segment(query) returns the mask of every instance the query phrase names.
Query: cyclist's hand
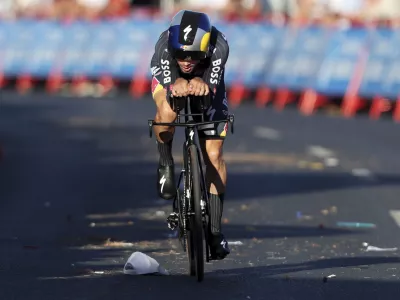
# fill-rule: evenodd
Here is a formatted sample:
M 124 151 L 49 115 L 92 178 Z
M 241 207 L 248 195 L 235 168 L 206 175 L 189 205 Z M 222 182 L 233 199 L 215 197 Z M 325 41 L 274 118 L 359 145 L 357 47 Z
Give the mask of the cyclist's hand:
M 182 78 L 178 78 L 175 82 L 172 89 L 172 95 L 175 97 L 179 97 L 188 96 L 189 94 L 189 89 L 188 82 L 187 80 Z
M 209 93 L 209 88 L 207 84 L 200 78 L 198 77 L 196 77 L 189 81 L 189 94 L 192 95 L 199 96 L 208 95 Z

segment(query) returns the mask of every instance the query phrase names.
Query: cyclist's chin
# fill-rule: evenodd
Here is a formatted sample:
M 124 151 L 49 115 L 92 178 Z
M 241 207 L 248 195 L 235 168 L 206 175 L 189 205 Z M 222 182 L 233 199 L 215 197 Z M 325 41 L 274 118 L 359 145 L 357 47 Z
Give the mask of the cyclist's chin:
M 187 73 L 187 74 L 192 72 L 194 68 L 195 67 L 190 67 L 186 68 L 184 67 L 180 67 L 180 68 L 183 73 Z

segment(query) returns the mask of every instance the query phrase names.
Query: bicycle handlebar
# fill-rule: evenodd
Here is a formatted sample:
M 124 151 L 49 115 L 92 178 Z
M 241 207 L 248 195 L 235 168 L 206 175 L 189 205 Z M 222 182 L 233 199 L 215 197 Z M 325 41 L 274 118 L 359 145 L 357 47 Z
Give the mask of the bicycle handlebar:
M 211 93 L 210 91 L 208 95 L 201 96 L 197 96 L 191 95 L 186 97 L 190 99 L 190 101 L 194 101 L 195 98 L 199 103 L 202 109 L 206 108 L 211 105 Z M 175 97 L 171 95 L 170 96 L 169 101 L 171 105 L 171 108 L 176 112 L 178 112 L 179 111 L 181 107 L 180 106 L 181 101 L 184 97 Z M 189 102 L 188 100 L 187 105 Z
M 201 122 L 190 121 L 188 122 L 156 122 L 153 120 L 148 120 L 149 132 L 149 136 L 152 137 L 152 127 L 155 126 L 162 126 L 183 127 L 196 127 L 209 124 L 214 124 L 218 123 L 229 122 L 231 125 L 231 132 L 233 135 L 234 131 L 234 115 L 228 115 L 228 117 L 224 120 L 211 121 Z M 187 114 L 185 115 L 192 116 L 196 114 L 194 114 Z
M 225 120 L 209 121 L 204 121 L 204 113 L 197 113 L 187 114 L 189 113 L 182 114 L 178 113 L 180 112 L 179 97 L 174 97 L 170 100 L 172 100 L 172 108 L 177 114 L 177 122 L 156 122 L 153 120 L 148 120 L 149 131 L 150 139 L 152 136 L 152 126 L 160 126 L 183 127 L 195 127 L 209 124 L 213 124 L 227 122 L 231 123 L 231 133 L 234 134 L 234 115 L 228 115 Z M 210 101 L 210 94 L 206 96 L 196 96 L 202 99 L 200 101 L 201 110 L 205 110 L 204 109 L 206 102 Z M 202 121 L 201 122 L 189 121 L 181 122 L 181 117 L 190 117 L 188 116 L 194 117 L 196 116 L 201 117 Z M 194 99 L 191 97 L 186 97 L 185 113 L 187 112 L 187 108 L 190 104 L 190 100 Z

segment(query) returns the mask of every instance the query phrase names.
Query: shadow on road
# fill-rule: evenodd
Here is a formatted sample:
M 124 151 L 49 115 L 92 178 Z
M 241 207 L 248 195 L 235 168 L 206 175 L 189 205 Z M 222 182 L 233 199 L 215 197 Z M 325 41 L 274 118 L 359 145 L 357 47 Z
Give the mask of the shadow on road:
M 333 268 L 362 267 L 358 270 L 364 269 L 368 269 L 375 265 L 400 263 L 400 258 L 395 256 L 386 257 L 380 256 L 360 256 L 358 257 L 343 257 L 331 258 L 309 261 L 302 263 L 292 263 L 278 264 L 248 268 L 244 268 L 224 270 L 215 270 L 215 273 L 229 275 L 242 275 L 244 276 L 257 274 L 263 276 L 271 276 L 303 271 L 323 270 Z
M 386 277 L 375 281 L 371 276 L 375 271 L 363 273 L 360 268 L 374 268 L 381 264 L 390 264 L 399 263 L 400 259 L 396 257 L 359 257 L 355 258 L 347 258 L 329 259 L 296 264 L 282 264 L 269 266 L 240 268 L 210 272 L 205 274 L 205 280 L 201 283 L 197 283 L 194 278 L 183 274 L 172 274 L 172 276 L 129 276 L 121 274 L 92 276 L 76 278 L 36 280 L 35 284 L 37 291 L 34 299 L 53 299 L 62 295 L 62 299 L 130 299 L 134 298 L 147 299 L 173 298 L 183 299 L 190 295 L 190 299 L 220 299 L 222 294 L 226 299 L 277 299 L 281 300 L 338 299 L 351 299 L 358 298 L 367 300 L 380 299 L 398 299 L 400 295 L 400 287 L 392 275 L 397 273 L 387 273 Z M 331 274 L 329 270 L 322 271 L 320 270 L 342 267 L 351 275 L 347 276 L 337 274 L 336 278 L 329 279 L 323 283 L 323 277 Z M 308 277 L 296 275 L 297 271 L 314 271 L 313 276 Z
M 31 193 L 43 194 L 43 190 L 49 189 L 49 183 L 54 184 L 62 194 L 66 184 L 74 190 L 68 192 L 78 198 L 84 197 L 84 202 L 79 204 L 88 207 L 88 213 L 121 211 L 129 208 L 150 207 L 156 206 L 156 161 L 150 161 L 145 158 L 157 153 L 154 140 L 144 139 L 148 134 L 146 125 L 139 127 L 118 119 L 118 109 L 99 106 L 92 107 L 86 103 L 60 101 L 60 103 L 11 105 L 1 105 L 0 118 L 4 126 L 0 127 L 0 138 L 5 146 L 5 160 L 0 167 L 0 195 L 4 202 L 12 191 L 5 195 L 9 182 L 14 187 L 18 183 L 19 189 L 23 189 L 27 179 L 37 178 L 37 188 Z M 316 172 L 299 170 L 299 171 L 281 171 L 250 173 L 228 172 L 228 184 L 227 201 L 244 201 L 250 198 L 262 197 L 266 199 L 273 197 L 355 188 L 365 188 L 400 184 L 400 177 L 382 174 L 375 174 L 374 180 L 361 179 L 344 172 Z M 132 118 L 141 113 L 132 110 Z M 25 182 L 14 182 L 24 178 Z M 60 181 L 66 183 L 61 186 Z

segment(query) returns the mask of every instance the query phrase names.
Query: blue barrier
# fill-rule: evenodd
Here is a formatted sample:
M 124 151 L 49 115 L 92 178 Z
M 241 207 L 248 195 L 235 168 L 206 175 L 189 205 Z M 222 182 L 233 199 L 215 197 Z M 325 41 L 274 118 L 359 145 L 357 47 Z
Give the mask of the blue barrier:
M 318 73 L 326 46 L 328 36 L 328 32 L 320 28 L 300 29 L 288 28 L 278 33 L 276 54 L 269 70 L 266 70 L 265 84 L 272 88 L 284 87 L 296 91 L 300 91 L 312 87 L 316 79 L 316 74 Z
M 35 30 L 37 26 L 34 22 L 24 21 L 25 22 L 10 23 L 2 24 L 3 30 L 6 34 L 7 39 L 3 48 L 2 69 L 5 75 L 14 76 L 25 72 L 29 65 L 33 63 L 31 51 L 34 46 L 37 42 Z
M 343 95 L 346 91 L 348 86 L 358 67 L 360 56 L 366 45 L 368 31 L 361 29 L 347 29 L 349 30 L 337 31 L 333 33 L 328 42 L 327 50 L 324 54 L 324 57 L 317 73 L 314 89 L 319 92 L 331 95 Z
M 236 28 L 232 30 L 227 37 L 230 44 L 230 51 L 231 55 L 228 61 L 227 68 L 228 72 L 231 72 L 233 56 L 236 55 L 235 59 L 237 63 L 236 70 L 239 70 L 235 77 L 240 79 L 247 87 L 255 88 L 263 83 L 266 71 L 269 70 L 274 60 L 275 54 L 278 49 L 280 36 L 282 33 L 282 29 L 271 26 L 264 26 L 260 25 L 256 26 L 253 25 L 241 26 L 242 33 L 238 33 Z M 231 80 L 228 80 L 227 84 L 231 84 Z
M 228 60 L 225 77 L 228 86 L 240 81 L 247 87 L 255 89 L 261 86 L 267 86 L 274 89 L 282 87 L 295 91 L 301 91 L 311 88 L 320 93 L 331 95 L 343 95 L 351 82 L 362 96 L 373 96 L 377 95 L 396 98 L 400 89 L 400 32 L 388 29 L 370 30 L 360 28 L 356 29 L 336 30 L 316 27 L 298 28 L 275 27 L 267 24 L 232 24 L 219 21 L 216 25 L 227 37 L 230 47 L 230 56 Z M 93 78 L 98 78 L 103 75 L 110 75 L 115 78 L 129 80 L 138 74 L 150 78 L 149 63 L 154 50 L 154 46 L 161 32 L 167 28 L 168 20 L 157 21 L 124 19 L 91 23 L 81 21 L 68 24 L 62 24 L 55 21 L 38 21 L 22 20 L 14 22 L 0 22 L 0 67 L 5 76 L 16 76 L 24 74 L 45 78 L 55 71 L 61 72 L 64 77 L 69 78 L 78 75 L 83 75 Z M 354 81 L 355 76 L 360 78 L 359 82 Z
M 59 59 L 59 52 L 62 46 L 64 36 L 62 28 L 59 24 L 51 22 L 44 22 L 33 25 L 31 31 L 34 35 L 35 42 L 27 49 L 30 53 L 29 57 L 25 61 L 24 72 L 36 77 L 45 78 L 55 65 L 53 64 Z
M 360 95 L 375 96 L 379 95 L 381 96 L 395 98 L 398 96 L 400 89 L 400 53 L 399 49 L 400 40 L 400 36 L 399 32 L 385 29 L 380 29 L 373 32 L 369 37 L 369 49 L 368 58 L 363 75 L 363 80 L 360 89 Z

